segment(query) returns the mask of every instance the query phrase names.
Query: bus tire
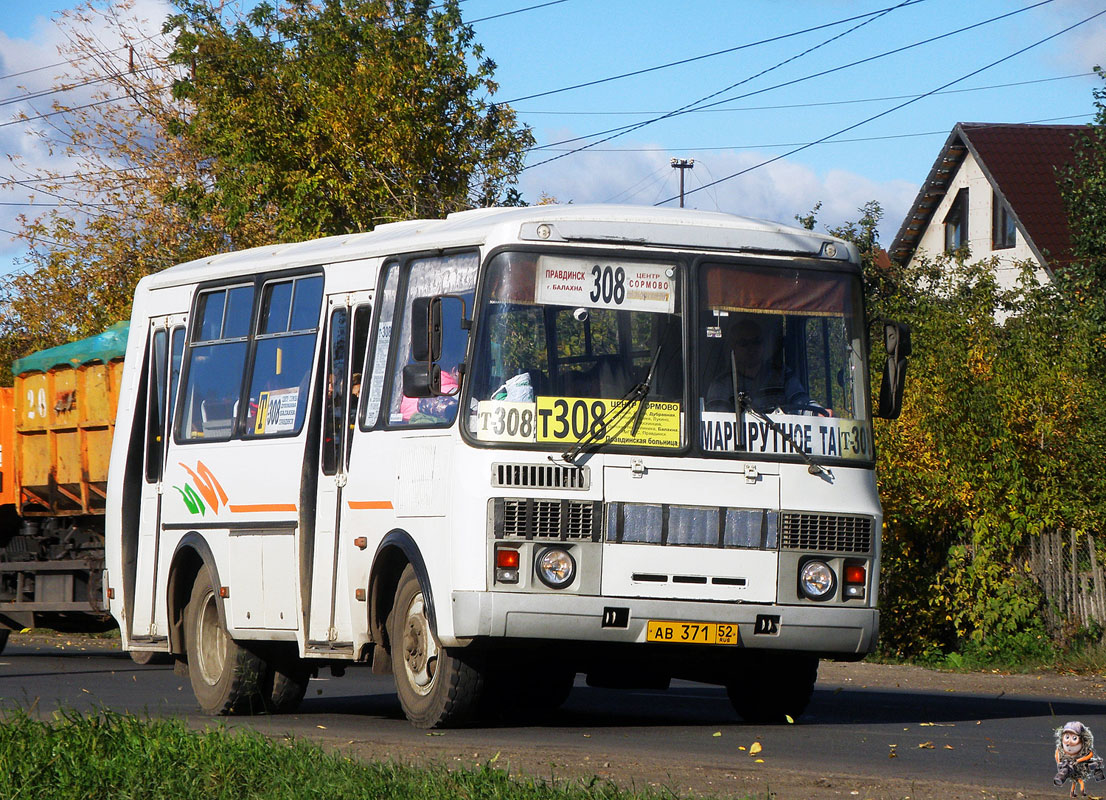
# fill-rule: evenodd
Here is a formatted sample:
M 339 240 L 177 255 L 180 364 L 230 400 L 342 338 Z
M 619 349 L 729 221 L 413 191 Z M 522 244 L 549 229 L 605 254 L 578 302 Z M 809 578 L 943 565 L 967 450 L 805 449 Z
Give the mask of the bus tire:
M 170 654 L 161 652 L 132 650 L 128 652 L 131 659 L 136 665 L 168 665 L 173 663 L 173 659 Z
M 264 710 L 261 692 L 261 682 L 265 667 L 263 660 L 233 640 L 228 633 L 221 619 L 213 583 L 206 569 L 201 569 L 197 576 L 185 614 L 185 637 L 189 666 L 188 673 L 193 690 L 202 712 L 208 715 L 253 714 Z
M 817 679 L 818 659 L 813 656 L 792 654 L 786 655 L 752 651 L 747 653 L 726 688 L 732 706 L 745 722 L 756 724 L 779 724 L 796 721 L 806 709 Z
M 298 658 L 288 658 L 273 661 L 267 667 L 262 692 L 267 701 L 268 709 L 271 713 L 281 714 L 294 712 L 299 706 L 306 694 L 311 676 L 311 669 Z
M 416 727 L 427 728 L 461 725 L 475 718 L 483 686 L 483 675 L 471 655 L 464 656 L 440 645 L 429 621 L 423 591 L 413 568 L 407 564 L 399 580 L 388 626 L 391 661 L 398 698 L 408 720 Z
M 11 631 L 8 629 L 0 629 L 0 653 L 2 653 L 8 641 Z

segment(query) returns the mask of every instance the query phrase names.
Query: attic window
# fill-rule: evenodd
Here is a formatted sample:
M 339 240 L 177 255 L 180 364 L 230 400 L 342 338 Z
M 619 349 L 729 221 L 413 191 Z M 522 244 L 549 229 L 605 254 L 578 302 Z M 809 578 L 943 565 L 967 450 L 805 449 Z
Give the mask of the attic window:
M 945 252 L 952 252 L 968 245 L 968 190 L 966 187 L 959 190 L 944 220 L 945 230 Z
M 1016 226 L 1009 208 L 998 194 L 994 192 L 992 204 L 992 250 L 1013 248 L 1016 243 Z

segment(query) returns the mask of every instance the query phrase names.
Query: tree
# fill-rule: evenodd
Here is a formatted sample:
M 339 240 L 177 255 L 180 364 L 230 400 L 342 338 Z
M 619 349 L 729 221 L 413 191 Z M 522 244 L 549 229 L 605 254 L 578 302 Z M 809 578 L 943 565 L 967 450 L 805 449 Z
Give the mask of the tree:
M 174 87 L 174 96 L 188 101 L 192 111 L 178 126 L 181 137 L 212 159 L 208 180 L 191 182 L 173 196 L 199 214 L 212 207 L 224 208 L 232 222 L 260 214 L 271 218 L 276 239 L 292 239 L 368 230 L 379 222 L 416 217 L 437 217 L 456 210 L 499 202 L 521 168 L 524 150 L 534 141 L 528 129 L 517 126 L 512 109 L 488 104 L 486 97 L 495 92 L 494 65 L 473 40 L 472 28 L 462 25 L 457 0 L 431 5 L 429 0 L 295 0 L 279 10 L 262 2 L 245 19 L 230 24 L 210 0 L 179 0 L 181 13 L 170 18 L 168 27 L 177 37 L 172 59 L 190 70 Z
M 1074 147 L 1074 160 L 1071 166 L 1059 172 L 1060 189 L 1067 210 L 1072 246 L 1072 264 L 1063 266 L 1064 282 L 1087 303 L 1097 308 L 1097 317 L 1106 325 L 1106 225 L 1102 224 L 1106 216 L 1106 86 L 1100 86 L 1092 91 L 1096 113 L 1094 122 L 1077 140 Z M 1106 81 L 1106 71 L 1096 66 L 1095 71 L 1101 80 Z
M 265 243 L 371 229 L 379 221 L 441 214 L 502 199 L 512 184 L 531 136 L 507 106 L 491 107 L 483 97 L 495 91 L 492 62 L 485 60 L 452 0 L 431 9 L 428 2 L 343 0 L 297 1 L 279 12 L 262 3 L 244 20 L 229 23 L 223 0 L 186 0 L 164 27 L 165 36 L 150 36 L 151 23 L 134 18 L 135 0 L 88 1 L 59 18 L 68 43 L 61 53 L 75 68 L 58 90 L 90 85 L 92 97 L 55 104 L 36 132 L 49 152 L 68 156 L 66 165 L 49 170 L 18 166 L 39 194 L 57 199 L 59 205 L 21 223 L 29 251 L 24 269 L 0 280 L 0 383 L 8 382 L 11 358 L 94 333 L 127 316 L 138 279 L 181 261 Z

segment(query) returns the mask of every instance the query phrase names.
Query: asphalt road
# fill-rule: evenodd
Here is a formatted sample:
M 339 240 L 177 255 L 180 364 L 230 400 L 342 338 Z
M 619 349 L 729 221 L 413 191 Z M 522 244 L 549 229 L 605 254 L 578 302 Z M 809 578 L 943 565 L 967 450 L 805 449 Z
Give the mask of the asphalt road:
M 1106 696 L 998 696 L 946 688 L 927 689 L 856 685 L 845 666 L 824 670 L 808 710 L 798 725 L 753 727 L 738 720 L 721 689 L 681 681 L 666 692 L 601 690 L 587 687 L 580 678 L 563 710 L 547 724 L 455 730 L 432 734 L 412 728 L 403 717 L 388 676 L 374 676 L 365 668 L 351 668 L 343 679 L 325 675 L 313 681 L 300 710 L 293 715 L 230 719 L 228 725 L 248 725 L 272 735 L 294 734 L 368 755 L 421 759 L 426 753 L 440 761 L 485 760 L 500 752 L 544 775 L 593 773 L 627 782 L 656 782 L 652 777 L 668 774 L 670 788 L 703 790 L 747 787 L 759 770 L 776 791 L 790 774 L 806 776 L 779 797 L 814 796 L 813 787 L 827 788 L 823 795 L 849 797 L 849 776 L 855 776 L 857 785 L 877 785 L 882 777 L 916 788 L 910 797 L 952 796 L 952 792 L 918 790 L 942 782 L 977 788 L 973 796 L 1027 797 L 1067 795 L 1052 785 L 1052 731 L 1068 719 L 1079 719 L 1106 738 Z M 157 717 L 176 716 L 201 726 L 211 720 L 197 713 L 188 679 L 176 676 L 170 666 L 137 666 L 109 642 L 85 641 L 68 646 L 24 646 L 13 641 L 0 657 L 0 703 L 48 713 L 60 708 L 87 711 L 103 708 Z M 746 748 L 757 741 L 763 750 L 753 759 Z M 1106 783 L 1087 787 L 1098 796 Z

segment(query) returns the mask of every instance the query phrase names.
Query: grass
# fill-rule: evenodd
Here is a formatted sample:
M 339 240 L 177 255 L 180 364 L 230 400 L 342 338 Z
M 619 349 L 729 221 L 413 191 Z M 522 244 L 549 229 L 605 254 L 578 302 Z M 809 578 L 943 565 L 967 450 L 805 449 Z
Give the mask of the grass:
M 312 743 L 294 739 L 277 741 L 250 730 L 232 731 L 218 726 L 198 733 L 177 720 L 148 720 L 107 712 L 86 716 L 70 712 L 57 714 L 53 720 L 37 720 L 22 711 L 12 711 L 0 721 L 0 797 L 4 800 L 55 800 L 203 798 L 207 800 L 262 798 L 269 800 L 386 798 L 392 800 L 639 800 L 675 797 L 671 792 L 631 792 L 596 778 L 589 783 L 552 784 L 540 779 L 510 776 L 490 762 L 478 768 L 448 771 L 443 768 L 415 768 L 391 762 L 363 762 L 327 752 Z

